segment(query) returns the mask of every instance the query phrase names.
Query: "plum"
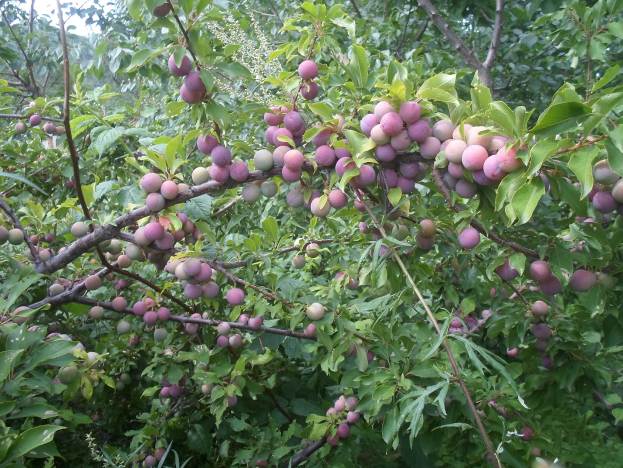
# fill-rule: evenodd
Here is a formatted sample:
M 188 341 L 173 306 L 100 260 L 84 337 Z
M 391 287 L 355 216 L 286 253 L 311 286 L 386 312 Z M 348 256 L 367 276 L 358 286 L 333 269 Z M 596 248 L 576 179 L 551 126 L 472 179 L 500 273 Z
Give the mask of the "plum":
M 459 245 L 465 249 L 472 249 L 478 245 L 480 241 L 480 233 L 474 228 L 470 226 L 461 231 L 458 236 Z
M 549 265 L 546 261 L 540 260 L 534 260 L 530 265 L 529 269 L 529 273 L 532 279 L 538 282 L 543 282 L 549 279 L 552 274 Z
M 311 320 L 319 320 L 323 318 L 325 314 L 325 308 L 322 304 L 318 303 L 313 303 L 308 305 L 306 309 L 306 313 L 307 317 Z
M 298 67 L 298 73 L 300 77 L 304 80 L 309 80 L 315 78 L 318 74 L 318 67 L 316 63 L 312 60 L 307 59 L 300 63 Z
M 485 147 L 480 145 L 468 145 L 465 149 L 462 154 L 461 161 L 465 168 L 471 171 L 478 171 L 483 169 L 484 163 L 488 157 L 487 151 Z
M 176 63 L 174 55 L 171 55 L 168 60 L 168 68 L 170 73 L 175 76 L 180 77 L 188 75 L 192 69 L 192 64 L 190 59 L 188 56 L 184 55 L 181 61 L 179 67 Z
M 245 294 L 243 290 L 239 288 L 232 288 L 227 291 L 226 295 L 226 299 L 228 303 L 232 306 L 239 305 L 243 303 L 245 298 Z
M 588 271 L 584 269 L 579 269 L 574 272 L 570 278 L 569 282 L 569 286 L 574 290 L 580 292 L 587 291 L 591 289 L 596 283 L 597 279 L 596 275 L 592 272 Z
M 399 115 L 404 122 L 409 125 L 415 122 L 420 118 L 421 112 L 421 106 L 417 102 L 413 101 L 407 101 L 402 103 L 399 110 Z

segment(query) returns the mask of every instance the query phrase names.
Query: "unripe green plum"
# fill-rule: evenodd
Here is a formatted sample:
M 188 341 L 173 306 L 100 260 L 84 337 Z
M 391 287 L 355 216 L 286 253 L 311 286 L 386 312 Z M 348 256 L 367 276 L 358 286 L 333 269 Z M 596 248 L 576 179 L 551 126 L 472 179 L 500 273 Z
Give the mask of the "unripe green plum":
M 57 283 L 53 283 L 49 288 L 49 295 L 51 296 L 55 296 L 64 292 L 64 288 L 61 284 Z
M 312 242 L 307 245 L 305 249 L 306 253 L 307 256 L 311 258 L 315 258 L 319 256 L 320 254 L 320 247 L 317 243 L 313 242 Z
M 96 320 L 102 318 L 104 314 L 104 309 L 100 306 L 93 306 L 89 311 L 89 317 Z
M 263 171 L 268 171 L 272 169 L 274 165 L 273 154 L 269 151 L 265 149 L 255 151 L 254 160 L 255 169 Z
M 131 328 L 131 324 L 125 320 L 120 320 L 117 325 L 117 333 L 120 334 L 125 334 L 129 332 Z
M 623 179 L 622 179 L 618 181 L 617 181 L 612 189 L 611 193 L 614 200 L 618 202 L 619 203 L 623 203 Z
M 436 232 L 436 228 L 435 224 L 432 220 L 428 219 L 422 219 L 419 224 L 420 224 L 420 231 L 423 237 L 432 237 L 434 236 Z
M 59 381 L 65 385 L 69 385 L 77 379 L 79 375 L 79 371 L 77 367 L 73 365 L 63 367 L 59 370 L 58 377 Z
M 87 290 L 94 290 L 99 288 L 100 286 L 101 288 L 102 282 L 101 277 L 98 275 L 91 275 L 86 278 L 84 283 Z
M 292 259 L 292 264 L 294 268 L 299 269 L 303 268 L 306 262 L 305 257 L 302 255 L 295 255 Z
M 0 226 L 0 245 L 4 244 L 9 238 L 9 232 L 4 226 Z
M 8 230 L 8 234 L 7 237 L 10 244 L 16 245 L 21 244 L 24 240 L 24 234 L 22 230 L 15 228 Z
M 313 303 L 308 305 L 306 309 L 306 313 L 307 317 L 311 320 L 319 320 L 323 318 L 325 314 L 325 308 L 322 304 L 318 303 Z
M 312 214 L 319 217 L 326 217 L 330 211 L 331 207 L 326 197 L 315 197 L 311 202 L 310 209 Z
M 89 228 L 87 224 L 85 222 L 79 221 L 72 225 L 70 230 L 72 234 L 74 236 L 79 238 L 84 236 L 89 232 Z
M 156 328 L 154 331 L 154 340 L 157 342 L 161 342 L 165 340 L 168 334 L 167 330 L 163 328 Z
M 602 184 L 607 185 L 612 185 L 620 179 L 620 176 L 613 171 L 610 167 L 607 160 L 601 160 L 596 163 L 593 168 L 593 173 L 595 181 Z
M 265 180 L 261 185 L 261 191 L 263 195 L 269 198 L 273 197 L 277 192 L 277 186 L 274 181 L 270 180 Z
M 250 203 L 254 202 L 258 200 L 261 194 L 261 190 L 259 185 L 255 183 L 250 183 L 245 185 L 242 189 L 241 195 L 243 200 Z
M 214 387 L 213 384 L 207 383 L 209 384 L 202 384 L 201 387 L 201 392 L 205 395 L 210 395 Z

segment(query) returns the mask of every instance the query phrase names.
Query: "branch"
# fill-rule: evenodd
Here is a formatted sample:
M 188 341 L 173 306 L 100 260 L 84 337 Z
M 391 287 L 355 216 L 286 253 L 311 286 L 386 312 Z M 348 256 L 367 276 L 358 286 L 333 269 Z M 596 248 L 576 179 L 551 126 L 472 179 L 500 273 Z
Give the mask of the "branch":
M 26 119 L 30 116 L 27 115 L 17 114 L 0 114 L 0 119 Z M 46 121 L 50 121 L 59 123 L 63 123 L 63 119 L 52 117 L 41 116 L 41 119 Z
M 258 286 L 247 281 L 234 275 L 226 269 L 217 263 L 210 263 L 211 267 L 222 274 L 230 281 L 234 283 L 256 291 L 266 298 L 273 301 L 282 303 L 290 308 L 295 306 L 294 304 L 280 297 L 275 293 Z
M 451 30 L 447 22 L 441 17 L 436 9 L 433 5 L 430 0 L 417 0 L 419 5 L 423 8 L 436 26 L 443 34 L 453 47 L 463 58 L 466 63 L 477 70 L 481 70 L 482 66 L 472 50 L 466 46 L 464 42 Z
M 4 211 L 11 221 L 15 228 L 19 229 L 24 234 L 24 240 L 28 247 L 35 263 L 36 266 L 42 262 L 37 251 L 26 231 L 21 224 L 18 218 L 7 203 L 5 202 L 3 198 L 0 198 L 0 208 Z
M 397 46 L 395 54 L 397 58 L 401 58 L 401 50 L 403 46 L 406 37 L 407 27 L 408 27 L 413 9 L 413 4 L 412 0 L 410 0 L 409 5 L 409 9 L 405 21 L 402 33 Z
M 284 467 L 292 467 L 300 465 L 303 462 L 319 449 L 326 443 L 326 437 L 323 438 L 310 444 L 292 457 L 287 464 L 284 465 Z
M 316 338 L 312 336 L 308 336 L 301 332 L 297 332 L 286 329 L 267 327 L 262 326 L 258 328 L 253 328 L 248 325 L 236 322 L 231 322 L 223 320 L 212 319 L 194 318 L 186 316 L 176 315 L 171 315 L 170 320 L 182 323 L 192 323 L 202 325 L 218 326 L 221 323 L 228 323 L 231 328 L 243 330 L 258 333 L 262 332 L 300 339 L 304 339 L 316 342 Z M 117 312 L 112 306 L 112 303 L 104 301 L 99 301 L 82 296 L 73 296 L 64 302 L 76 302 L 88 305 L 96 306 L 100 306 L 105 309 Z M 120 312 L 129 315 L 134 315 L 133 311 L 129 308 Z
M 485 69 L 490 70 L 494 62 L 498 47 L 500 43 L 503 20 L 504 0 L 496 0 L 496 6 L 495 19 L 491 41 L 489 49 L 485 60 L 482 65 Z
M 363 17 L 356 1 L 357 0 L 350 0 L 350 2 L 357 17 L 362 18 L 364 18 Z
M 420 291 L 402 260 L 390 242 L 387 245 L 393 257 L 398 264 L 403 273 L 425 311 L 430 323 L 442 339 L 442 345 L 446 352 L 453 374 L 459 385 L 467 401 L 468 407 L 476 423 L 477 427 L 486 449 L 488 462 L 493 466 L 501 468 L 502 466 L 496 454 L 493 444 L 486 431 L 468 388 L 462 378 L 460 370 L 450 346 L 439 325 L 438 321 L 426 302 Z M 361 202 L 373 221 L 380 233 L 383 239 L 387 241 L 387 235 L 383 226 L 376 217 L 365 202 L 360 198 Z
M 179 17 L 171 0 L 166 0 L 170 7 L 171 12 L 181 31 L 185 39 L 186 43 L 186 47 L 192 57 L 194 62 L 197 69 L 200 69 L 200 64 L 196 56 L 194 51 L 188 34 Z
M 482 224 L 475 220 L 471 220 L 470 225 L 484 236 L 497 243 L 504 246 L 533 258 L 539 258 L 538 252 L 528 248 L 516 242 L 505 239 L 491 231 L 487 231 Z M 432 169 L 432 176 L 436 186 L 443 196 L 451 209 L 457 213 L 462 209 L 452 202 L 451 196 L 437 169 Z

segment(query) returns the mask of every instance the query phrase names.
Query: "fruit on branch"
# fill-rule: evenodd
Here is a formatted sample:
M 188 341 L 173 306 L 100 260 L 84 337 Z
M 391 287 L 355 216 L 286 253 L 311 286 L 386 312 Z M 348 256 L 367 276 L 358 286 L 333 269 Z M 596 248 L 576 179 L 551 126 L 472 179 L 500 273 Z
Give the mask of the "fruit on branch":
M 93 290 L 97 289 L 102 286 L 102 281 L 99 275 L 89 275 L 85 280 L 85 288 L 89 290 Z
M 233 306 L 244 304 L 245 294 L 243 290 L 235 287 L 228 290 L 225 297 L 229 305 Z
M 142 177 L 140 181 L 140 185 L 143 190 L 147 193 L 151 193 L 158 192 L 160 189 L 163 181 L 160 175 L 152 172 L 149 172 Z
M 246 180 L 249 175 L 249 171 L 246 162 L 242 161 L 237 161 L 230 165 L 229 171 L 231 179 L 237 182 L 242 182 Z
M 505 281 L 511 281 L 519 275 L 519 272 L 511 266 L 508 257 L 502 265 L 498 266 L 495 270 L 496 274 Z
M 274 165 L 273 154 L 269 151 L 265 149 L 262 149 L 255 152 L 254 157 L 254 165 L 257 170 L 268 171 L 272 169 Z
M 112 307 L 115 311 L 120 312 L 124 312 L 127 307 L 127 300 L 122 296 L 116 296 L 111 302 Z
M 408 126 L 407 130 L 409 138 L 418 143 L 422 143 L 428 138 L 432 136 L 432 130 L 429 123 L 427 119 L 422 119 Z
M 312 214 L 319 217 L 323 217 L 327 216 L 331 208 L 331 206 L 328 201 L 326 197 L 315 197 L 311 202 L 310 210 Z
M 40 115 L 35 113 L 36 114 L 32 114 L 29 118 L 29 124 L 33 127 L 40 125 L 42 121 L 42 119 Z
M 178 195 L 178 187 L 175 181 L 167 180 L 162 183 L 160 190 L 161 195 L 167 200 L 171 200 L 175 199 Z
M 556 276 L 552 275 L 550 277 L 539 283 L 540 288 L 543 293 L 547 295 L 554 295 L 560 293 L 562 290 L 562 285 L 559 279 Z
M 470 226 L 460 232 L 458 236 L 459 245 L 465 249 L 472 249 L 478 245 L 480 241 L 480 234 L 477 230 Z
M 312 81 L 305 81 L 301 87 L 301 94 L 305 100 L 313 100 L 318 96 L 319 92 L 319 86 L 316 82 Z
M 153 15 L 159 18 L 163 17 L 169 14 L 171 10 L 171 4 L 168 2 L 166 2 L 156 6 L 152 11 Z
M 420 119 L 421 113 L 421 106 L 417 102 L 413 101 L 406 101 L 401 104 L 399 111 L 399 117 L 403 120 L 405 124 L 409 125 L 415 122 Z
M 542 282 L 548 280 L 552 275 L 549 265 L 546 261 L 540 260 L 536 260 L 531 263 L 529 269 L 529 273 L 532 279 L 538 282 Z
M 532 428 L 528 426 L 524 426 L 521 431 L 521 438 L 526 441 L 532 440 L 533 439 L 535 434 L 533 429 Z
M 166 201 L 162 195 L 158 193 L 149 193 L 146 198 L 146 206 L 148 210 L 154 213 L 160 211 L 165 207 Z
M 324 167 L 332 167 L 335 165 L 336 159 L 335 151 L 329 145 L 323 145 L 316 148 L 315 153 L 315 160 L 319 166 Z
M 195 104 L 203 101 L 206 96 L 206 92 L 204 87 L 204 90 L 194 91 L 189 90 L 184 82 L 180 89 L 180 96 L 182 100 L 189 104 Z
M 16 123 L 14 129 L 16 134 L 22 134 L 26 132 L 27 128 L 25 123 L 20 121 Z
M 461 160 L 462 163 L 465 168 L 471 171 L 478 171 L 482 169 L 485 161 L 488 157 L 487 151 L 484 146 L 478 145 L 468 145 L 463 152 Z
M 51 135 L 55 134 L 56 132 L 56 127 L 54 123 L 50 122 L 46 122 L 43 126 L 43 131 L 48 134 Z
M 300 63 L 298 67 L 298 73 L 300 77 L 304 80 L 309 80 L 317 77 L 318 73 L 318 67 L 316 63 L 312 60 L 307 59 Z
M 593 167 L 593 174 L 595 181 L 601 184 L 608 185 L 612 185 L 616 183 L 621 177 L 611 169 L 607 160 L 601 160 L 596 163 Z
M 519 353 L 519 349 L 516 347 L 511 348 L 507 349 L 506 353 L 507 357 L 512 358 L 514 358 L 513 359 L 517 357 Z
M 309 319 L 315 321 L 320 320 L 324 317 L 325 313 L 325 308 L 322 304 L 318 303 L 312 303 L 307 306 L 306 310 L 306 314 Z
M 607 191 L 599 191 L 595 193 L 592 199 L 592 203 L 596 210 L 602 213 L 609 213 L 615 211 L 617 208 L 617 203 L 611 193 Z
M 552 335 L 551 328 L 547 324 L 543 323 L 537 323 L 532 326 L 531 331 L 534 336 L 539 340 L 545 340 L 549 339 Z
M 49 295 L 51 296 L 55 296 L 60 294 L 64 292 L 64 288 L 61 284 L 57 283 L 53 283 L 49 288 Z
M 61 367 L 58 373 L 58 377 L 59 381 L 63 384 L 68 385 L 74 382 L 79 376 L 79 371 L 77 367 L 73 365 Z
M 592 272 L 588 271 L 584 269 L 579 269 L 574 272 L 570 278 L 569 282 L 569 286 L 575 291 L 582 292 L 590 290 L 596 283 L 597 279 L 596 275 Z
M 188 56 L 184 55 L 181 61 L 179 67 L 176 63 L 174 55 L 171 55 L 168 60 L 168 68 L 171 74 L 178 77 L 186 76 L 191 72 L 192 68 L 192 64 L 190 59 Z
M 78 221 L 71 226 L 70 231 L 71 232 L 73 236 L 78 238 L 83 237 L 89 232 L 89 228 L 88 226 L 85 222 L 79 221 Z
M 104 309 L 100 306 L 95 306 L 91 307 L 88 313 L 89 317 L 93 319 L 97 320 L 102 318 L 104 314 Z
M 360 122 L 360 128 L 366 136 L 371 136 L 371 132 L 374 127 L 379 124 L 379 119 L 376 114 L 368 114 L 363 117 Z
M 124 320 L 120 320 L 117 325 L 117 333 L 120 334 L 124 334 L 128 333 L 131 329 L 131 325 L 128 321 Z
M 346 195 L 342 190 L 335 188 L 329 193 L 328 197 L 328 201 L 331 206 L 336 209 L 342 208 L 342 207 L 346 206 L 348 201 Z
M 161 342 L 165 340 L 168 335 L 168 333 L 166 329 L 162 328 L 156 328 L 154 331 L 154 340 L 157 342 Z
M 256 183 L 249 183 L 242 188 L 241 195 L 244 201 L 249 202 L 254 202 L 259 199 L 261 195 L 261 191 L 260 186 Z
M 532 314 L 536 317 L 542 317 L 546 316 L 549 310 L 549 305 L 543 301 L 541 300 L 536 300 L 531 306 L 531 310 Z
M 15 228 L 8 230 L 6 234 L 6 238 L 10 244 L 15 245 L 21 244 L 24 240 L 25 238 L 24 233 L 21 229 Z

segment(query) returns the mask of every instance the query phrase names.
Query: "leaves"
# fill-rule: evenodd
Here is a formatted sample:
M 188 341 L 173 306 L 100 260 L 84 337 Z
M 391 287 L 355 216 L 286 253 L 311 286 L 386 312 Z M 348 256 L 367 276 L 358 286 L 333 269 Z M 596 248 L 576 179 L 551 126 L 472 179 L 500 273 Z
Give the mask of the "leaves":
M 593 170 L 592 172 L 593 161 L 599 156 L 599 149 L 595 147 L 583 147 L 571 153 L 568 164 L 569 168 L 576 176 L 581 185 L 581 198 L 585 198 L 590 192 L 593 186 Z
M 35 449 L 52 441 L 56 432 L 65 428 L 66 427 L 55 425 L 42 425 L 28 429 L 20 434 L 11 445 L 5 457 L 2 461 L 6 463 L 7 462 L 13 461 L 27 454 Z
M 456 75 L 440 73 L 428 79 L 421 85 L 416 94 L 419 99 L 426 99 L 453 104 L 458 104 L 458 99 L 455 86 Z
M 564 102 L 557 104 L 551 105 L 540 115 L 536 123 L 530 131 L 535 134 L 541 137 L 557 134 L 569 130 L 578 124 L 583 118 L 587 117 L 591 109 L 587 105 L 577 102 Z

